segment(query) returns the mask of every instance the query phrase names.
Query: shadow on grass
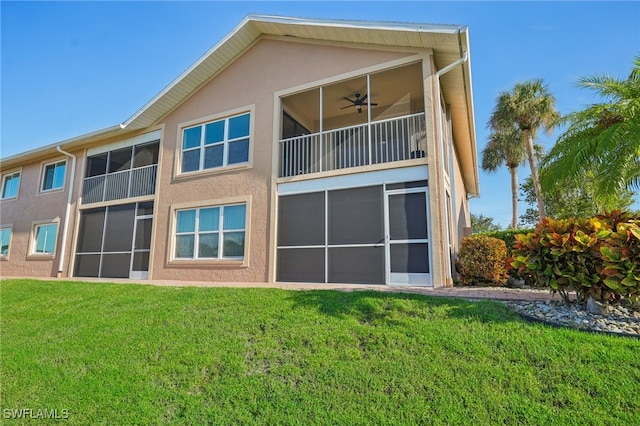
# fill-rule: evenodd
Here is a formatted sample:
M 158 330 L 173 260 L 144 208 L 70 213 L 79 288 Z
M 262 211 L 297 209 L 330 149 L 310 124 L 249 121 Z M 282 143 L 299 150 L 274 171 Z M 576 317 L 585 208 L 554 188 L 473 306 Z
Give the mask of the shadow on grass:
M 520 321 L 519 316 L 511 311 L 499 302 L 489 301 L 471 301 L 464 299 L 428 296 L 408 293 L 397 293 L 370 291 L 353 291 L 349 292 L 337 290 L 310 290 L 292 292 L 290 298 L 294 303 L 294 307 L 314 308 L 325 314 L 337 317 L 352 317 L 363 323 L 383 322 L 390 324 L 399 323 L 408 318 L 438 319 L 451 318 L 473 320 L 479 322 L 488 322 L 499 323 Z

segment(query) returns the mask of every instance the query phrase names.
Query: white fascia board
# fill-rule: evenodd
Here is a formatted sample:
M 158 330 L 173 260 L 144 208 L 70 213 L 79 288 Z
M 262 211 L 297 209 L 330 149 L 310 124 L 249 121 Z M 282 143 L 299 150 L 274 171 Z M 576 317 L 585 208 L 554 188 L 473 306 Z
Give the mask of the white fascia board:
M 30 158 L 46 154 L 50 152 L 57 152 L 56 148 L 59 146 L 61 149 L 68 150 L 73 150 L 75 146 L 87 143 L 94 139 L 102 138 L 107 136 L 114 135 L 123 130 L 122 126 L 118 124 L 99 130 L 44 146 L 4 158 L 3 157 L 0 161 L 3 165 L 5 164 L 21 162 Z
M 378 30 L 431 32 L 454 34 L 458 32 L 465 32 L 467 27 L 462 25 L 446 24 L 410 23 L 403 22 L 381 21 L 350 20 L 334 19 L 322 19 L 300 18 L 272 15 L 267 15 L 249 14 L 246 19 L 258 22 L 265 22 L 277 24 L 283 24 L 313 26 L 336 27 L 363 29 L 374 29 Z
M 127 127 L 139 117 L 148 109 L 188 76 L 213 54 L 243 29 L 251 19 L 247 16 L 230 32 L 197 60 L 175 79 L 170 83 L 153 98 L 129 118 L 120 125 L 124 128 Z

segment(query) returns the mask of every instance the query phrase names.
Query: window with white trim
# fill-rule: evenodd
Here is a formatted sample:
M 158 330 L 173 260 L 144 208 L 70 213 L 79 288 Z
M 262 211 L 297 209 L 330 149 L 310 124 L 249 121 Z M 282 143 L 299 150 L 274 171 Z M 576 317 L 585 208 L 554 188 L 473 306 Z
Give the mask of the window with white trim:
M 177 210 L 176 215 L 174 259 L 244 259 L 245 249 L 246 203 L 220 206 L 212 206 L 197 208 Z
M 6 227 L 4 228 L 0 228 L 0 257 L 4 257 L 8 256 L 12 231 L 12 227 Z
M 18 170 L 17 172 L 9 173 L 2 176 L 2 191 L 0 199 L 7 199 L 16 198 L 18 194 L 20 181 L 20 173 Z
M 44 170 L 42 175 L 42 179 L 41 190 L 43 192 L 63 188 L 64 186 L 66 167 L 66 160 L 62 160 L 54 163 L 44 164 Z
M 35 225 L 34 232 L 34 239 L 31 254 L 41 254 L 54 255 L 57 237 L 58 223 L 45 223 Z
M 182 132 L 181 173 L 225 167 L 237 164 L 247 163 L 249 159 L 250 129 L 250 112 L 190 127 L 184 128 Z

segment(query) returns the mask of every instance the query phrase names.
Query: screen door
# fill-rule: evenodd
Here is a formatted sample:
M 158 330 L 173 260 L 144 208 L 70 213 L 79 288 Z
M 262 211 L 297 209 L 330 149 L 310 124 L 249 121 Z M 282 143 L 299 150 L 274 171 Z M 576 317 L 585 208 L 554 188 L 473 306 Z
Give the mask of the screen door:
M 385 202 L 386 218 L 385 224 L 386 232 L 386 267 L 388 284 L 431 285 L 428 227 L 428 188 L 412 188 L 390 191 L 386 192 Z

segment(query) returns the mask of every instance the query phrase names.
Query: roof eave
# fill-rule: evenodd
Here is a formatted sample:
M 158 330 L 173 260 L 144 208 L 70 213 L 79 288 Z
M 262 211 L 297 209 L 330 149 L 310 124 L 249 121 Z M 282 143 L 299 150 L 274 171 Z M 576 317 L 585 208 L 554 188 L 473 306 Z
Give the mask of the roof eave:
M 350 20 L 336 19 L 321 19 L 301 18 L 273 15 L 249 14 L 243 22 L 247 21 L 292 25 L 319 26 L 326 27 L 335 27 L 365 29 L 396 31 L 407 31 L 447 33 L 455 34 L 466 26 L 451 24 L 438 24 L 416 23 L 381 21 Z
M 297 18 L 278 16 L 249 14 L 228 34 L 133 115 L 123 122 L 122 126 L 133 130 L 147 127 L 155 123 L 184 101 L 188 96 L 212 78 L 222 69 L 252 45 L 263 35 L 289 35 L 297 37 L 304 33 L 305 38 L 332 41 L 340 40 L 326 38 L 326 33 L 305 31 L 302 29 L 317 28 L 336 28 L 375 31 L 387 31 L 406 34 L 417 33 L 434 33 L 441 34 L 446 37 L 468 31 L 466 26 L 442 24 L 412 24 L 392 22 L 316 19 Z M 408 45 L 405 47 L 430 48 L 434 46 Z M 199 73 L 204 69 L 211 72 Z
M 24 152 L 0 159 L 0 164 L 3 169 L 14 167 L 27 161 L 31 162 L 36 161 L 41 158 L 49 157 L 58 153 L 57 146 L 67 151 L 72 151 L 82 146 L 90 143 L 94 141 L 104 139 L 108 137 L 116 135 L 124 131 L 123 125 L 117 124 L 103 129 L 78 136 Z

